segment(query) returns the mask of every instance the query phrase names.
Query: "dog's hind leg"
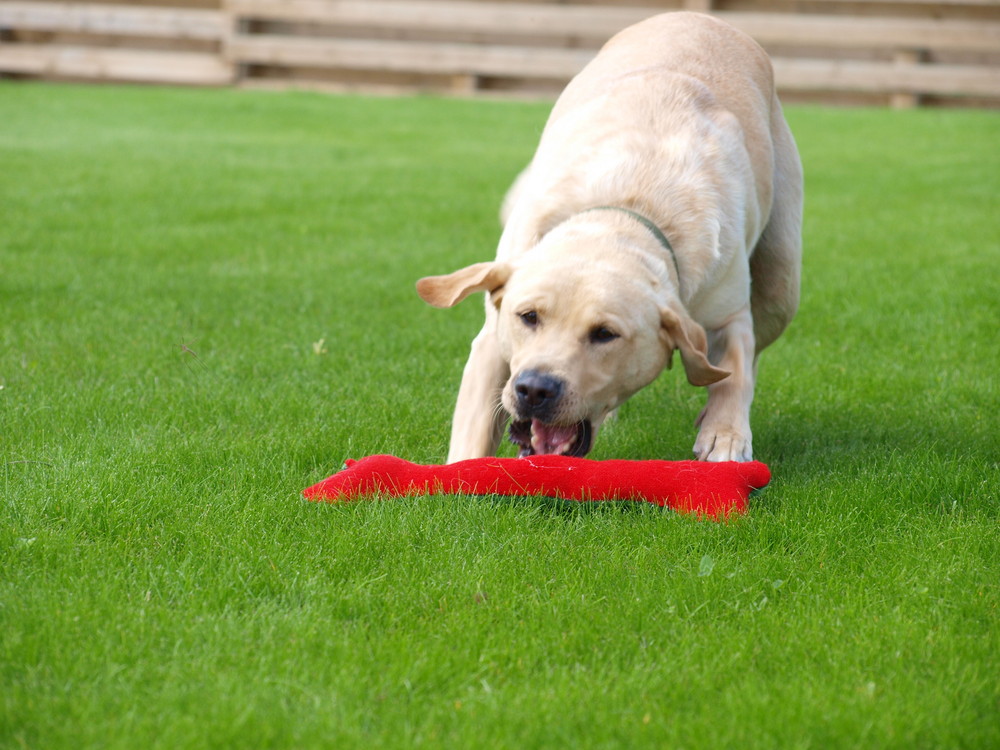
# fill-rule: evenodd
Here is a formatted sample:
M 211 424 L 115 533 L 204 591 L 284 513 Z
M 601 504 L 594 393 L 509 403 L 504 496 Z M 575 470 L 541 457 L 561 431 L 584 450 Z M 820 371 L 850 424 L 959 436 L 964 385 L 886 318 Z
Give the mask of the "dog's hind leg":
M 501 393 L 509 374 L 509 365 L 500 354 L 495 336 L 488 321 L 487 324 L 473 341 L 469 358 L 465 366 L 453 418 L 448 458 L 448 463 L 469 459 L 495 455 L 502 435 L 507 416 L 500 402 Z
M 802 244 L 801 235 L 803 200 L 803 178 L 801 165 L 793 137 L 781 113 L 780 105 L 774 100 L 771 128 L 774 147 L 775 169 L 773 183 L 773 199 L 770 217 L 750 259 L 751 285 L 751 305 L 757 354 L 777 339 L 795 315 L 799 302 Z
M 771 128 L 774 150 L 773 200 L 769 219 L 750 259 L 751 289 L 750 308 L 735 316 L 720 329 L 707 331 L 711 362 L 732 373 L 729 377 L 708 387 L 708 404 L 697 422 L 701 429 L 693 451 L 700 459 L 712 461 L 749 460 L 752 456 L 752 439 L 749 421 L 750 406 L 753 398 L 759 353 L 779 337 L 794 316 L 798 306 L 800 285 L 803 182 L 801 165 L 793 138 L 775 98 L 772 110 Z

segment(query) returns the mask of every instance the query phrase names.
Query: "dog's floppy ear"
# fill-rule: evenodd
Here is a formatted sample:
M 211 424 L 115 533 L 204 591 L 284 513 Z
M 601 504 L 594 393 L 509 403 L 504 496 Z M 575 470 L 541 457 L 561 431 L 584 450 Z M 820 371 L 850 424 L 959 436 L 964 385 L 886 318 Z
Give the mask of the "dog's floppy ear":
M 687 316 L 664 307 L 661 311 L 661 323 L 670 351 L 668 355 L 667 368 L 671 363 L 673 349 L 679 349 L 688 381 L 694 386 L 706 386 L 719 381 L 729 376 L 730 372 L 714 367 L 707 358 L 707 339 L 703 327 Z
M 471 265 L 447 275 L 426 277 L 419 280 L 416 285 L 417 292 L 422 299 L 433 306 L 441 308 L 452 307 L 473 293 L 485 291 L 491 293 L 494 299 L 494 304 L 498 304 L 498 293 L 510 277 L 513 269 L 508 264 L 497 262 L 485 262 Z

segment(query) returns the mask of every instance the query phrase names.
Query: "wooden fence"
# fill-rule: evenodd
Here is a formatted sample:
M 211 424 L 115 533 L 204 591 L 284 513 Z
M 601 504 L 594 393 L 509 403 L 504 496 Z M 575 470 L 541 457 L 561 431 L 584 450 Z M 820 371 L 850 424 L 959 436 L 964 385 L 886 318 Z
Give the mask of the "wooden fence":
M 437 92 L 552 96 L 593 56 L 603 41 L 620 29 L 657 12 L 685 8 L 712 12 L 751 34 L 772 54 L 780 91 L 786 99 L 889 103 L 897 107 L 923 104 L 1000 105 L 1000 0 L 578 0 L 574 1 L 430 0 L 109 0 L 99 3 L 0 0 L 0 76 L 221 86 L 228 85 Z

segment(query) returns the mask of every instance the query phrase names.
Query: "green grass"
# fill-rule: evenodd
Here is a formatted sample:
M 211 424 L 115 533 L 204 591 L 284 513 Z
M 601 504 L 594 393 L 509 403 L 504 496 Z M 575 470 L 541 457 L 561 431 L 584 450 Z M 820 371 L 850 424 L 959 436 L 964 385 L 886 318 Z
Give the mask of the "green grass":
M 744 518 L 716 525 L 637 505 L 573 506 L 540 499 L 424 498 L 334 506 L 306 504 L 298 491 L 338 469 L 344 458 L 388 451 L 424 463 L 443 459 L 456 382 L 482 309 L 471 301 L 448 313 L 429 309 L 412 292 L 415 278 L 492 256 L 502 193 L 532 151 L 547 112 L 545 105 L 211 91 L 3 84 L 0 98 L 0 746 L 19 748 L 355 747 L 994 748 L 1000 746 L 1000 462 L 997 322 L 1000 318 L 1000 116 L 992 112 L 789 109 L 807 171 L 805 281 L 800 317 L 763 360 L 754 416 L 755 450 L 775 476 Z M 637 396 L 603 435 L 593 457 L 688 458 L 702 395 L 674 371 Z

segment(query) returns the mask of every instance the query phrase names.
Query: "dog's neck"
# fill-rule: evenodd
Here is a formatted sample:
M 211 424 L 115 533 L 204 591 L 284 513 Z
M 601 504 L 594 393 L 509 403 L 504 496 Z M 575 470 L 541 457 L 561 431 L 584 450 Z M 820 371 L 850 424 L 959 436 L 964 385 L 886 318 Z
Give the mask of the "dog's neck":
M 675 252 L 669 240 L 660 228 L 649 218 L 631 209 L 617 206 L 605 205 L 586 209 L 580 213 L 587 213 L 597 211 L 614 211 L 624 213 L 644 226 L 668 253 L 672 261 L 678 284 L 678 293 L 683 294 L 681 274 Z

